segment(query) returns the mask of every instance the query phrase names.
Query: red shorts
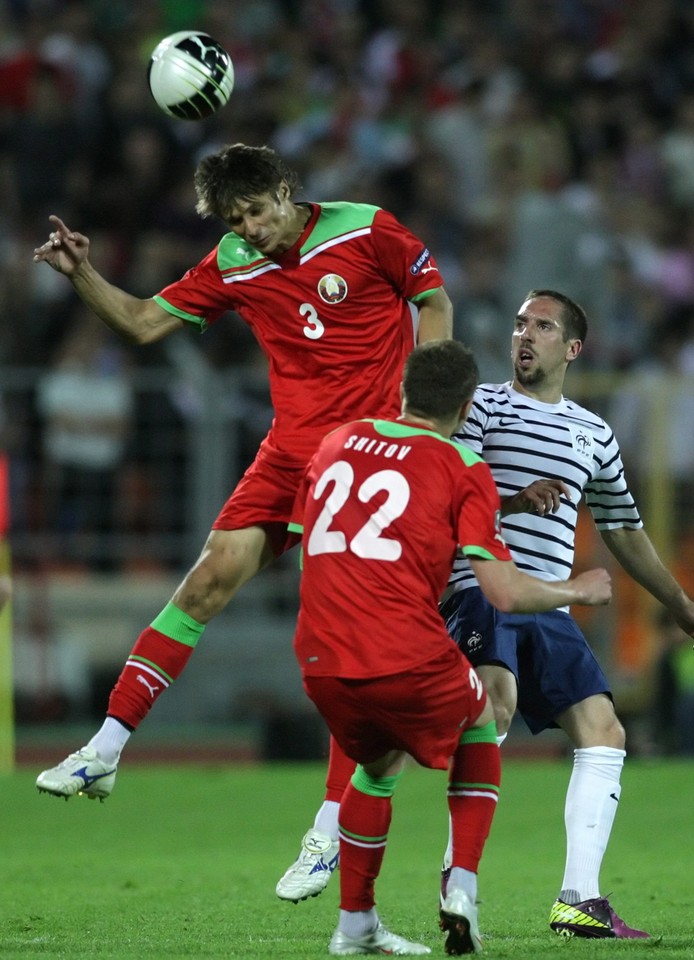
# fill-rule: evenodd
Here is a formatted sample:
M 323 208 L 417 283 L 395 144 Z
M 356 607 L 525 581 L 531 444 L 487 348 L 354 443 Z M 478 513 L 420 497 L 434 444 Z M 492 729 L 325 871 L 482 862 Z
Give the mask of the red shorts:
M 278 556 L 296 544 L 300 538 L 294 535 L 288 535 L 287 530 L 298 488 L 306 468 L 303 464 L 281 462 L 267 455 L 261 447 L 254 461 L 245 473 L 213 523 L 212 528 L 222 530 L 234 530 L 257 526 L 264 528 L 275 556 Z
M 473 668 L 453 643 L 441 657 L 400 674 L 366 680 L 313 676 L 304 676 L 304 688 L 324 718 L 332 734 L 346 755 L 360 763 L 371 763 L 394 749 L 404 751 L 425 767 L 447 770 L 462 733 L 477 720 L 486 703 L 486 693 Z

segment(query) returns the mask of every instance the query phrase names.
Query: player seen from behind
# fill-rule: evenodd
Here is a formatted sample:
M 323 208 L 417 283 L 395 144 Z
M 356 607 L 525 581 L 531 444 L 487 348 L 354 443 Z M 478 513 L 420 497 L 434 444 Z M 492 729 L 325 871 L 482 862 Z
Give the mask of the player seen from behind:
M 302 531 L 304 560 L 295 647 L 305 686 L 344 754 L 359 764 L 342 796 L 339 817 L 341 915 L 329 948 L 331 954 L 428 954 L 430 949 L 384 930 L 375 908 L 374 887 L 384 854 L 391 817 L 391 799 L 408 755 L 427 767 L 449 770 L 448 800 L 452 829 L 452 866 L 439 923 L 447 935 L 446 950 L 451 956 L 481 951 L 477 914 L 477 869 L 496 805 L 500 778 L 500 761 L 492 708 L 474 670 L 447 634 L 437 606 L 459 544 L 487 598 L 503 611 L 525 613 L 571 603 L 607 603 L 611 593 L 608 572 L 598 569 L 561 583 L 547 583 L 518 571 L 499 533 L 499 498 L 488 467 L 476 454 L 447 439 L 469 410 L 478 374 L 471 352 L 456 340 L 426 343 L 413 351 L 405 364 L 401 418 L 353 421 L 329 434 L 312 459 L 298 503 L 297 527 Z

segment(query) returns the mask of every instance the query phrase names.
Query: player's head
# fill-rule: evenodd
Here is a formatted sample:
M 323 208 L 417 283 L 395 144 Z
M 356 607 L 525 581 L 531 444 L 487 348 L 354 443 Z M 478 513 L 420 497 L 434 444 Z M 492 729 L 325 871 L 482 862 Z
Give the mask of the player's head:
M 228 222 L 231 211 L 241 202 L 245 203 L 268 195 L 278 201 L 283 197 L 288 200 L 299 187 L 298 175 L 289 167 L 275 151 L 266 146 L 251 146 L 237 142 L 203 158 L 199 163 L 194 175 L 194 182 L 197 198 L 196 210 L 203 217 L 216 216 Z
M 581 307 L 565 295 L 553 290 L 540 288 L 529 291 L 515 318 L 511 352 L 514 374 L 514 387 L 525 390 L 548 402 L 557 402 L 569 364 L 580 354 L 587 330 L 586 314 Z
M 418 346 L 412 351 L 405 362 L 402 386 L 403 414 L 443 423 L 460 420 L 463 409 L 471 400 L 479 378 L 477 365 L 471 350 L 457 340 L 433 340 Z
M 583 308 L 569 297 L 554 290 L 538 288 L 528 291 L 523 302 L 544 297 L 552 299 L 560 305 L 559 318 L 563 328 L 564 340 L 577 339 L 584 343 L 587 336 L 587 317 Z

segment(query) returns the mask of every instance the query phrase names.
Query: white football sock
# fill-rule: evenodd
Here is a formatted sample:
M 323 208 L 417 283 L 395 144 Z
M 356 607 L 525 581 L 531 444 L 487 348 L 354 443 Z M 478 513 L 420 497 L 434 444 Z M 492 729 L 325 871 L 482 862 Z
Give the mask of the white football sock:
M 477 874 L 462 867 L 452 867 L 450 876 L 447 885 L 447 891 L 462 888 L 474 905 L 477 899 Z
M 339 921 L 338 926 L 341 932 L 350 937 L 355 938 L 360 938 L 374 931 L 378 925 L 378 916 L 374 907 L 367 911 L 347 911 L 340 908 Z
M 560 897 L 574 903 L 599 896 L 599 873 L 615 817 L 621 791 L 620 778 L 626 751 L 604 746 L 589 747 L 574 750 L 574 765 L 565 801 L 565 822 L 567 843 L 566 862 Z
M 99 731 L 89 740 L 88 745 L 94 748 L 103 762 L 109 764 L 118 762 L 121 752 L 132 733 L 117 720 L 111 717 L 107 717 Z
M 314 820 L 314 828 L 330 836 L 332 840 L 338 840 L 338 821 L 340 805 L 338 802 L 325 800 L 319 809 Z

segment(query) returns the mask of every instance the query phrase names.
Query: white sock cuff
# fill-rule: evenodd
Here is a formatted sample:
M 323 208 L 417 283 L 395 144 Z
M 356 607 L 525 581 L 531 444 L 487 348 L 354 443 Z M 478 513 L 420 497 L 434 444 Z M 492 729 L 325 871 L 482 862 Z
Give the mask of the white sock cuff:
M 626 756 L 626 751 L 621 749 L 604 746 L 587 747 L 574 749 L 574 757 L 576 761 L 583 760 L 596 763 L 611 764 L 618 763 L 622 764 Z

